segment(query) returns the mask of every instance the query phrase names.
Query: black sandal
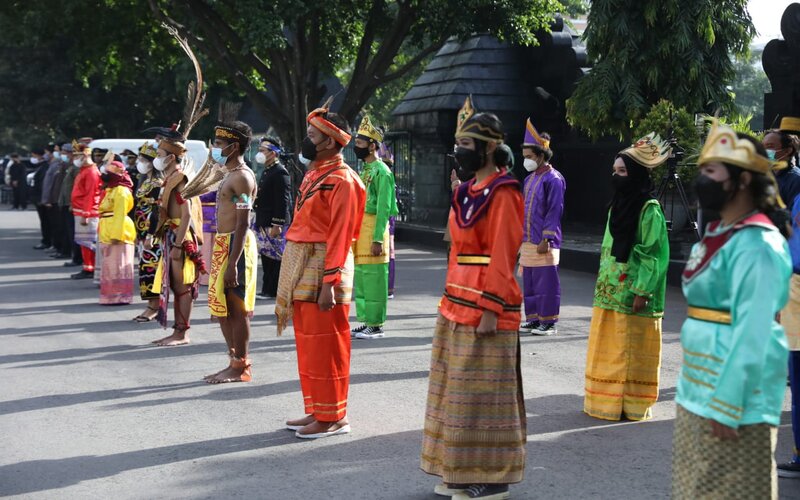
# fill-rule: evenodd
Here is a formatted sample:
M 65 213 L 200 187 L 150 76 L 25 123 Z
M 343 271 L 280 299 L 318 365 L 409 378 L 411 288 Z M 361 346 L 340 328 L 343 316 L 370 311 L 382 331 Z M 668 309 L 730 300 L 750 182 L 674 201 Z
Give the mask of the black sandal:
M 157 317 L 158 311 L 158 309 L 153 308 L 147 305 L 146 310 L 147 311 L 151 311 L 157 314 L 153 315 L 155 316 L 150 317 L 143 315 L 146 313 L 143 313 L 132 319 L 136 322 L 139 323 L 143 323 L 148 322 L 153 320 Z

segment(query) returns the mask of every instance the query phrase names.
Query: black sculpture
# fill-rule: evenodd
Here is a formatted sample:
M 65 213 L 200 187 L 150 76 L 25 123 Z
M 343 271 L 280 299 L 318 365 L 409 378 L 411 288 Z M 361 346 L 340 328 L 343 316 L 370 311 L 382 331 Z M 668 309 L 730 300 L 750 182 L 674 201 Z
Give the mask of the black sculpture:
M 765 46 L 762 56 L 762 66 L 771 84 L 772 92 L 765 94 L 764 129 L 773 128 L 782 116 L 800 116 L 800 3 L 793 3 L 786 8 L 781 19 L 781 32 L 784 39 L 773 39 Z

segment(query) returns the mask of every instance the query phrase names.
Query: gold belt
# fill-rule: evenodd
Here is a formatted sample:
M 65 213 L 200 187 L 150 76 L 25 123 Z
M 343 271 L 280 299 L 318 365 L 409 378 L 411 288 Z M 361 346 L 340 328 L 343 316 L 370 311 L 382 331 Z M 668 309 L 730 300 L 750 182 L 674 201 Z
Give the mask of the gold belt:
M 689 318 L 703 321 L 730 325 L 732 322 L 732 317 L 730 312 L 704 308 L 689 306 L 687 314 Z
M 478 255 L 457 255 L 457 263 L 464 265 L 489 265 L 491 260 L 490 256 Z

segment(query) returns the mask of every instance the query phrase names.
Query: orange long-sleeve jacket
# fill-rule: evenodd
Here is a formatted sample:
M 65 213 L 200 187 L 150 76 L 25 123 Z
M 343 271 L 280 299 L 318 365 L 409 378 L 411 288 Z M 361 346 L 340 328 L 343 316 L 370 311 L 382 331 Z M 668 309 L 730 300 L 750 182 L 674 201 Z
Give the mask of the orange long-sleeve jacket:
M 341 154 L 318 165 L 306 175 L 301 184 L 292 223 L 286 235 L 287 240 L 300 243 L 326 243 L 324 282 L 336 285 L 341 281 L 341 270 L 344 266 L 353 241 L 358 238 L 364 212 L 366 197 L 365 188 L 357 173 L 344 163 Z
M 440 312 L 447 319 L 463 324 L 478 327 L 484 310 L 494 311 L 498 316 L 498 330 L 518 330 L 520 322 L 522 295 L 514 274 L 514 270 L 523 236 L 523 198 L 517 181 L 508 176 L 497 173 L 477 184 L 473 181 L 462 185 L 454 195 L 449 224 L 452 241 L 444 296 L 440 304 Z

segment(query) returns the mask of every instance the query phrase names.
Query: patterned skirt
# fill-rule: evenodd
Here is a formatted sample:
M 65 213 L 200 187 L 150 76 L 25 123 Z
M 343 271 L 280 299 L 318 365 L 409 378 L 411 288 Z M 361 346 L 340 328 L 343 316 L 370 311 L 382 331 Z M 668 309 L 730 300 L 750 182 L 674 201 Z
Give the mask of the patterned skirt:
M 445 483 L 473 484 L 478 483 L 511 484 L 522 481 L 525 463 L 526 419 L 520 368 L 519 337 L 517 331 L 498 331 L 494 336 L 478 339 L 475 334 L 475 328 L 450 321 L 439 315 L 434 333 L 429 386 L 421 458 L 421 469 L 427 473 L 442 477 Z
M 155 242 L 148 251 L 140 242 L 139 249 L 139 261 L 138 265 L 139 273 L 139 286 L 140 296 L 142 300 L 158 299 L 160 294 L 153 292 L 153 286 L 156 272 L 161 255 L 161 246 Z
M 747 425 L 738 427 L 739 439 L 723 441 L 712 436 L 710 421 L 686 410 L 678 404 L 673 439 L 672 476 L 672 498 L 676 500 L 759 499 L 778 499 L 778 485 L 774 455 L 777 439 L 777 428 L 766 424 Z

